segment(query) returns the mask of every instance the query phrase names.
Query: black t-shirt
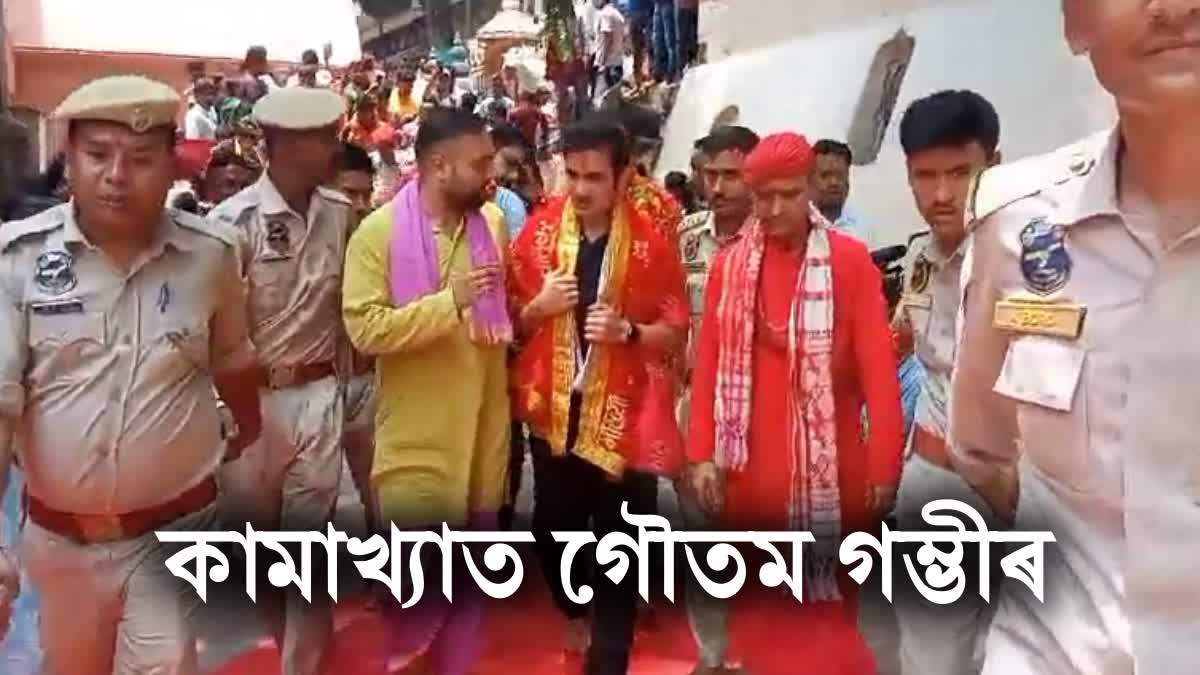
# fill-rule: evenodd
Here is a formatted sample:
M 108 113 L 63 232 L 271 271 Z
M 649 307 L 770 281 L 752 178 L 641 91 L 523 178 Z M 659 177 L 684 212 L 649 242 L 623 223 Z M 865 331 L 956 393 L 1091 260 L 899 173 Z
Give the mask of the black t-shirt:
M 586 356 L 589 346 L 584 337 L 585 324 L 589 309 L 597 300 L 602 269 L 609 236 L 605 235 L 591 242 L 581 234 L 575 274 L 577 278 L 579 294 L 579 302 L 576 309 L 577 332 L 582 353 Z

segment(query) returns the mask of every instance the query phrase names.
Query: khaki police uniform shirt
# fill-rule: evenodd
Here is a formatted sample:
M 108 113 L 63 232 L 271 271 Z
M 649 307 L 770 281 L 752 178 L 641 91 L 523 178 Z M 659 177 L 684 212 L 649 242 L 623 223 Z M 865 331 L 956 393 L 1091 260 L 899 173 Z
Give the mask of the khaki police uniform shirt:
M 241 235 L 242 261 L 249 285 L 249 307 L 252 338 L 262 363 L 267 367 L 292 366 L 329 362 L 339 358 L 341 273 L 350 224 L 350 201 L 341 193 L 322 187 L 315 190 L 306 214 L 298 214 L 289 207 L 265 172 L 258 182 L 221 204 L 209 215 L 209 219 L 233 226 Z
M 86 240 L 75 219 L 73 203 L 0 227 L 0 415 L 17 422 L 17 440 L 30 492 L 52 508 L 78 514 L 119 514 L 161 505 L 216 473 L 224 454 L 211 372 L 248 366 L 254 361 L 244 313 L 244 288 L 238 273 L 233 234 L 180 211 L 165 212 L 156 241 L 125 273 Z
M 681 256 L 686 277 L 686 286 L 690 307 L 690 322 L 688 355 L 690 369 L 695 357 L 695 349 L 698 343 L 704 306 L 705 291 L 712 263 L 724 242 L 717 236 L 715 216 L 710 210 L 686 216 L 683 222 L 679 236 Z
M 919 395 L 915 413 L 915 423 L 935 436 L 944 438 L 948 427 L 948 404 L 951 376 L 955 358 L 957 336 L 956 323 L 960 305 L 960 280 L 965 244 L 948 256 L 933 238 L 927 238 L 917 252 L 906 277 L 902 299 L 896 316 L 897 322 L 907 322 L 912 328 L 915 354 L 927 372 Z
M 721 248 L 726 242 L 717 235 L 715 216 L 710 210 L 685 217 L 679 233 L 680 250 L 685 272 L 686 289 L 688 294 L 690 310 L 686 371 L 689 375 L 687 385 L 682 388 L 676 412 L 679 425 L 686 430 L 690 415 L 690 373 L 695 361 L 702 325 L 705 292 L 713 261 Z
M 965 272 L 962 330 L 951 400 L 951 431 L 955 464 L 972 483 L 1015 468 L 1020 479 L 1016 530 L 1051 530 L 1059 541 L 1046 547 L 1045 603 L 1037 602 L 1019 582 L 1006 583 L 988 646 L 987 675 L 1057 674 L 1106 675 L 1194 673 L 1200 655 L 1200 453 L 1200 310 L 1200 228 L 1167 250 L 1157 244 L 1148 225 L 1123 215 L 1117 196 L 1118 134 L 1103 134 L 1053 154 L 989 170 L 980 180 L 973 206 L 975 229 Z

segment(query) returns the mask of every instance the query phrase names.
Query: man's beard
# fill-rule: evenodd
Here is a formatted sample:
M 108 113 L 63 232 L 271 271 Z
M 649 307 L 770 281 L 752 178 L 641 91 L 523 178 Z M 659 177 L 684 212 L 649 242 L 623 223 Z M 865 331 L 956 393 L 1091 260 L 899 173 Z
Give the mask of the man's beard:
M 486 202 L 482 187 L 471 191 L 466 191 L 454 194 L 453 199 L 457 205 L 465 210 L 473 210 L 481 208 Z
M 828 198 L 816 202 L 817 209 L 830 220 L 836 220 L 844 214 L 845 200 Z

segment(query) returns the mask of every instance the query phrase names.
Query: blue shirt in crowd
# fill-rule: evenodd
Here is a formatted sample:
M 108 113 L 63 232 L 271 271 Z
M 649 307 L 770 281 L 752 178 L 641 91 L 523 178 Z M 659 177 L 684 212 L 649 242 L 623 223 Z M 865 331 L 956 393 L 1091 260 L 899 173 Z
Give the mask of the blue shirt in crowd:
M 503 213 L 508 229 L 511 240 L 515 240 L 523 228 L 528 217 L 528 211 L 522 198 L 511 190 L 503 187 L 498 187 L 496 192 L 494 201 Z

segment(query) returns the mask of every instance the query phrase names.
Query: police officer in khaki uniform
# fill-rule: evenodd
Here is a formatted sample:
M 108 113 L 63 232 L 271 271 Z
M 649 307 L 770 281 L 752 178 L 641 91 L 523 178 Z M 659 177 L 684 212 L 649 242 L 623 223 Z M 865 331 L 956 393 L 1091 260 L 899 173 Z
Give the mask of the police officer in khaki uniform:
M 1119 127 L 1047 155 L 989 170 L 980 179 L 972 206 L 973 244 L 964 273 L 963 325 L 951 400 L 952 459 L 960 472 L 1016 530 L 1051 530 L 1058 540 L 1045 548 L 1045 602 L 1037 600 L 1024 585 L 1005 580 L 986 647 L 985 675 L 1173 675 L 1196 672 L 1200 657 L 1200 536 L 1200 385 L 1200 311 L 1200 100 L 1200 0 L 1063 0 L 1068 38 L 1076 53 L 1087 53 L 1102 85 L 1116 98 Z
M 930 528 L 922 519 L 921 510 L 931 500 L 957 498 L 988 516 L 989 508 L 951 467 L 945 444 L 951 374 L 955 359 L 957 318 L 960 308 L 960 279 L 967 235 L 963 217 L 973 176 L 999 160 L 1000 119 L 991 103 L 973 91 L 943 91 L 911 103 L 900 123 L 900 140 L 907 159 L 908 178 L 917 208 L 930 228 L 905 277 L 904 293 L 893 323 L 902 339 L 901 352 L 913 351 L 927 372 L 918 399 L 913 429 L 897 498 L 896 516 L 901 530 L 922 531 Z M 979 672 L 976 649 L 989 618 L 989 606 L 974 593 L 950 607 L 929 603 L 915 593 L 899 595 L 894 604 L 901 636 L 900 661 L 903 675 L 966 675 Z
M 263 527 L 323 531 L 333 515 L 343 463 L 344 385 L 349 353 L 340 318 L 341 273 L 351 216 L 349 200 L 337 191 L 321 187 L 332 176 L 338 144 L 335 126 L 345 110 L 341 97 L 327 89 L 287 88 L 271 92 L 256 103 L 253 116 L 262 128 L 268 156 L 267 170 L 258 182 L 220 205 L 209 216 L 211 221 L 232 226 L 241 234 L 243 268 L 249 283 L 249 323 L 262 370 L 263 436 L 224 477 L 230 489 L 232 515 L 239 521 L 247 517 Z M 327 595 L 315 595 L 311 605 L 296 593 L 288 592 L 283 626 L 272 614 L 286 675 L 309 675 L 321 672 L 332 630 L 332 614 Z
M 759 138 L 752 130 L 738 126 L 725 126 L 714 129 L 712 133 L 697 142 L 697 148 L 704 153 L 706 160 L 699 177 L 704 184 L 710 209 L 684 217 L 679 233 L 680 251 L 684 266 L 691 318 L 689 333 L 689 368 L 699 336 L 705 289 L 712 263 L 718 251 L 726 244 L 736 238 L 751 211 L 751 195 L 742 173 L 742 164 L 746 155 L 757 146 Z M 686 423 L 687 414 L 682 414 L 681 419 Z
M 356 523 L 371 531 L 376 521 L 374 510 L 375 503 L 370 486 L 370 478 L 374 452 L 375 419 L 377 411 L 377 389 L 375 371 L 375 358 L 355 351 L 351 359 L 351 372 L 346 391 L 346 415 L 343 433 L 346 458 L 345 473 L 349 474 L 360 496 L 365 514 L 364 522 Z M 344 142 L 338 154 L 337 171 L 331 186 L 349 198 L 353 205 L 350 229 L 354 230 L 372 212 L 371 194 L 375 171 L 370 157 L 364 149 Z
M 58 675 L 197 672 L 191 616 L 199 601 L 164 568 L 167 548 L 156 541 L 155 530 L 210 529 L 216 525 L 216 475 L 225 455 L 235 455 L 259 433 L 258 398 L 250 377 L 255 361 L 244 310 L 245 290 L 238 273 L 234 234 L 185 213 L 162 209 L 174 174 L 174 127 L 181 100 L 167 85 L 126 75 L 93 81 L 68 96 L 54 116 L 69 123 L 67 154 L 73 201 L 0 229 L 0 465 L 6 473 L 15 442 L 27 480 L 27 523 L 23 532 L 21 558 L 41 595 L 41 638 L 48 672 Z M 243 434 L 227 446 L 221 441 L 215 389 L 229 405 Z
M 679 237 L 691 312 L 685 379 L 689 385 L 683 389 L 678 414 L 681 426 L 686 429 L 690 410 L 690 374 L 694 361 L 704 307 L 704 294 L 712 264 L 719 250 L 726 244 L 736 239 L 752 208 L 751 191 L 744 178 L 742 167 L 744 159 L 758 144 L 760 138 L 748 128 L 725 125 L 716 129 L 696 145 L 707 159 L 701 174 L 711 209 L 685 218 Z M 726 662 L 728 647 L 728 613 L 724 601 L 712 598 L 693 580 L 687 587 L 687 607 L 689 620 L 700 651 L 700 661 L 692 675 L 735 675 L 740 669 Z M 676 485 L 681 514 L 689 530 L 712 529 L 712 513 L 718 509 L 713 499 L 705 500 L 691 490 L 686 478 Z

